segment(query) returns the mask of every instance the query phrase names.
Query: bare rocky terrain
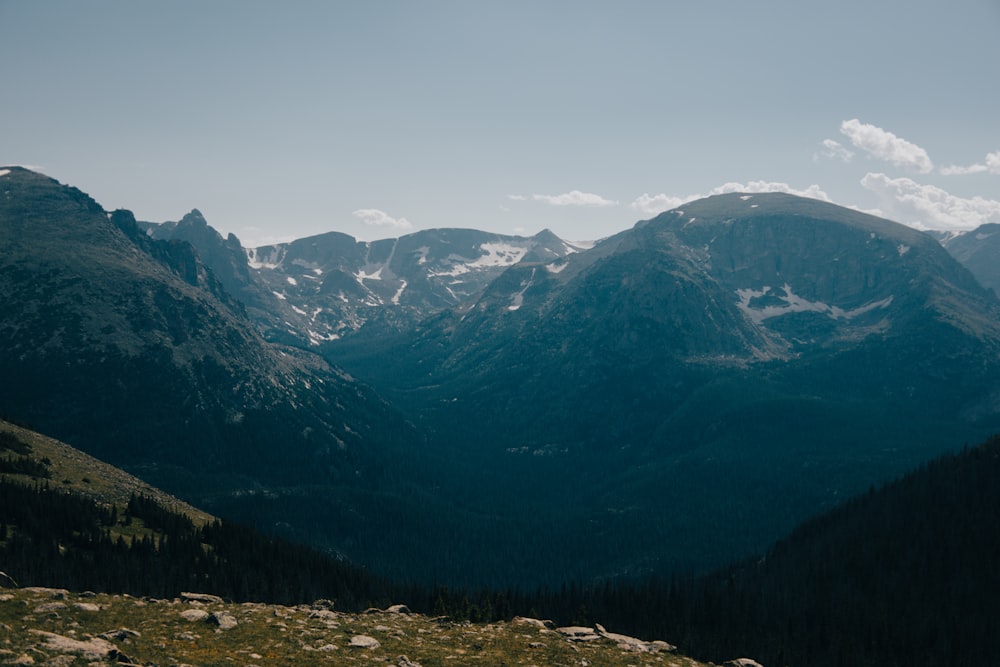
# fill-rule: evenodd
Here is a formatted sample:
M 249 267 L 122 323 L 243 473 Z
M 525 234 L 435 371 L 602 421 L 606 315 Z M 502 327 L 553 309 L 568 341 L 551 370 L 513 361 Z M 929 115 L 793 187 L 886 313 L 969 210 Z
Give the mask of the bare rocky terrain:
M 141 599 L 125 595 L 74 593 L 61 589 L 32 587 L 4 589 L 0 594 L 0 664 L 70 666 L 115 664 L 155 666 L 234 665 L 320 665 L 379 664 L 403 667 L 480 664 L 484 665 L 645 666 L 696 667 L 703 664 L 681 655 L 665 641 L 645 641 L 611 632 L 599 625 L 595 627 L 556 627 L 549 621 L 519 617 L 507 622 L 487 624 L 458 623 L 411 613 L 403 604 L 359 614 L 338 613 L 330 600 L 292 607 L 252 603 L 232 604 L 216 596 L 186 593 L 172 600 Z M 731 664 L 756 665 L 744 658 Z

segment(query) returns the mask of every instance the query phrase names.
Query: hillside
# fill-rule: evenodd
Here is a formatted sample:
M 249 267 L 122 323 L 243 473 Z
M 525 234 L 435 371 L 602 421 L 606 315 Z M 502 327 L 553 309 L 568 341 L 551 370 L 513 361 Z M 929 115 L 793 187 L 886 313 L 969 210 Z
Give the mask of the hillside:
M 489 624 L 459 623 L 410 613 L 404 606 L 361 614 L 337 612 L 330 601 L 290 607 L 252 603 L 232 604 L 210 596 L 183 596 L 172 599 L 142 600 L 126 596 L 79 594 L 57 589 L 36 588 L 0 592 L 0 624 L 9 638 L 0 653 L 19 664 L 32 664 L 23 660 L 59 660 L 61 665 L 114 664 L 168 665 L 185 664 L 263 664 L 300 665 L 388 664 L 398 667 L 434 667 L 459 664 L 520 665 L 590 665 L 594 667 L 617 667 L 624 664 L 662 665 L 666 667 L 697 667 L 702 664 L 673 652 L 673 647 L 663 641 L 647 642 L 597 628 L 547 626 L 541 621 L 525 618 Z
M 310 534 L 318 542 L 335 543 L 336 519 L 352 509 L 340 501 L 350 488 L 360 486 L 368 493 L 384 477 L 400 476 L 394 465 L 399 453 L 419 444 L 420 436 L 380 397 L 316 355 L 265 341 L 240 302 L 229 293 L 186 241 L 158 241 L 141 232 L 129 211 L 107 212 L 85 193 L 27 169 L 3 169 L 0 205 L 0 290 L 5 296 L 0 328 L 0 412 L 121 467 L 212 512 L 261 522 L 290 534 Z M 312 512 L 326 513 L 329 524 L 317 530 Z M 275 502 L 283 506 L 272 514 L 268 511 Z
M 563 567 L 579 573 L 625 574 L 707 567 L 765 547 L 805 518 L 965 442 L 978 441 L 1000 426 L 1000 302 L 932 238 L 905 226 L 823 202 L 781 194 L 733 195 L 692 202 L 565 258 L 513 266 L 491 283 L 474 302 L 428 319 L 403 336 L 325 345 L 325 355 L 374 387 L 434 436 L 428 449 L 453 462 L 455 495 L 489 515 L 529 517 L 559 544 L 574 544 L 582 556 Z

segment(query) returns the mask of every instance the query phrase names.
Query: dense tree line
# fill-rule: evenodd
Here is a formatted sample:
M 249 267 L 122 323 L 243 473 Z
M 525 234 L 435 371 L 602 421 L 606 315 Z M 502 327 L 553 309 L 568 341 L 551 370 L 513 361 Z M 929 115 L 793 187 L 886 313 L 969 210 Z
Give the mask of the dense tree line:
M 385 582 L 360 568 L 346 564 L 314 549 L 267 536 L 243 526 L 216 521 L 199 528 L 185 516 L 166 510 L 148 498 L 134 497 L 121 517 L 117 509 L 48 486 L 0 479 L 0 568 L 22 585 L 40 585 L 158 597 L 173 597 L 184 591 L 210 592 L 235 601 L 261 601 L 286 604 L 333 598 L 340 609 L 357 609 L 389 602 L 392 590 Z M 148 529 L 129 539 L 119 527 L 127 527 L 137 518 Z

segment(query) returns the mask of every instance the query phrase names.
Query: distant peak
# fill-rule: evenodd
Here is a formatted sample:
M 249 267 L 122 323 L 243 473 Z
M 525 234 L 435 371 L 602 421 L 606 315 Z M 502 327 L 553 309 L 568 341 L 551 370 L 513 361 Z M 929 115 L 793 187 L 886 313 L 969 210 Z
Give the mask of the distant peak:
M 194 208 L 180 220 L 180 224 L 185 224 L 202 226 L 206 226 L 207 222 L 201 212 L 196 208 Z

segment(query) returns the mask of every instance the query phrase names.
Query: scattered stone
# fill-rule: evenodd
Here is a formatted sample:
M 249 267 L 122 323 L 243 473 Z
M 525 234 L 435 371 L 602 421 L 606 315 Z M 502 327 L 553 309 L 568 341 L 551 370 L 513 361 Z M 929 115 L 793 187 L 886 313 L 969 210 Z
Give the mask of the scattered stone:
M 412 661 L 405 655 L 400 655 L 397 659 L 396 667 L 422 667 L 418 662 Z
M 49 597 L 52 599 L 63 600 L 69 595 L 69 591 L 65 589 L 61 589 L 45 587 L 24 587 L 22 590 L 27 592 Z
M 330 652 L 339 650 L 339 647 L 333 644 L 326 644 L 315 649 L 318 651 L 325 652 Z
M 32 629 L 28 632 L 41 636 L 44 640 L 44 647 L 59 653 L 67 653 L 78 654 L 89 660 L 104 660 L 118 656 L 118 649 L 107 640 L 100 638 L 94 638 L 84 641 L 74 639 L 53 633 Z
M 515 616 L 511 622 L 529 625 L 545 630 L 554 630 L 556 626 L 551 620 L 541 620 L 529 617 Z
M 571 641 L 578 642 L 586 642 L 598 640 L 602 637 L 592 628 L 579 626 L 567 626 L 556 628 L 556 632 L 564 636 Z
M 349 646 L 354 648 L 375 649 L 381 646 L 380 642 L 375 638 L 365 635 L 354 635 L 349 642 Z
M 333 611 L 335 607 L 334 606 L 334 601 L 327 599 L 319 599 L 312 602 L 311 608 L 317 610 L 324 610 Z
M 208 621 L 217 625 L 219 629 L 225 631 L 237 627 L 238 622 L 234 616 L 224 611 L 213 612 L 208 618 Z
M 405 614 L 407 615 L 412 613 L 410 609 L 406 605 L 402 604 L 396 604 L 389 607 L 385 610 L 386 613 L 399 614 Z
M 34 658 L 25 653 L 12 660 L 4 664 L 19 666 L 23 667 L 35 664 Z
M 731 660 L 724 663 L 724 667 L 762 667 L 764 666 L 752 659 L 748 658 L 736 658 L 738 659 Z
M 547 645 L 541 642 L 531 642 L 528 644 L 529 648 L 536 649 L 542 649 L 547 648 Z
M 92 603 L 81 602 L 73 603 L 73 607 L 82 611 L 93 612 L 99 612 L 101 609 L 99 605 Z
M 196 602 L 207 603 L 222 604 L 223 600 L 221 597 L 209 594 L 188 592 L 182 592 L 180 596 L 181 600 L 187 602 Z
M 103 633 L 97 636 L 110 641 L 126 641 L 130 639 L 141 638 L 141 633 L 140 632 L 123 627 Z
M 56 602 L 45 603 L 35 607 L 33 611 L 36 614 L 41 614 L 65 610 L 67 607 L 65 603 L 56 601 Z
M 191 622 L 196 622 L 203 621 L 209 618 L 210 614 L 208 612 L 201 609 L 188 609 L 180 613 L 181 617 Z

